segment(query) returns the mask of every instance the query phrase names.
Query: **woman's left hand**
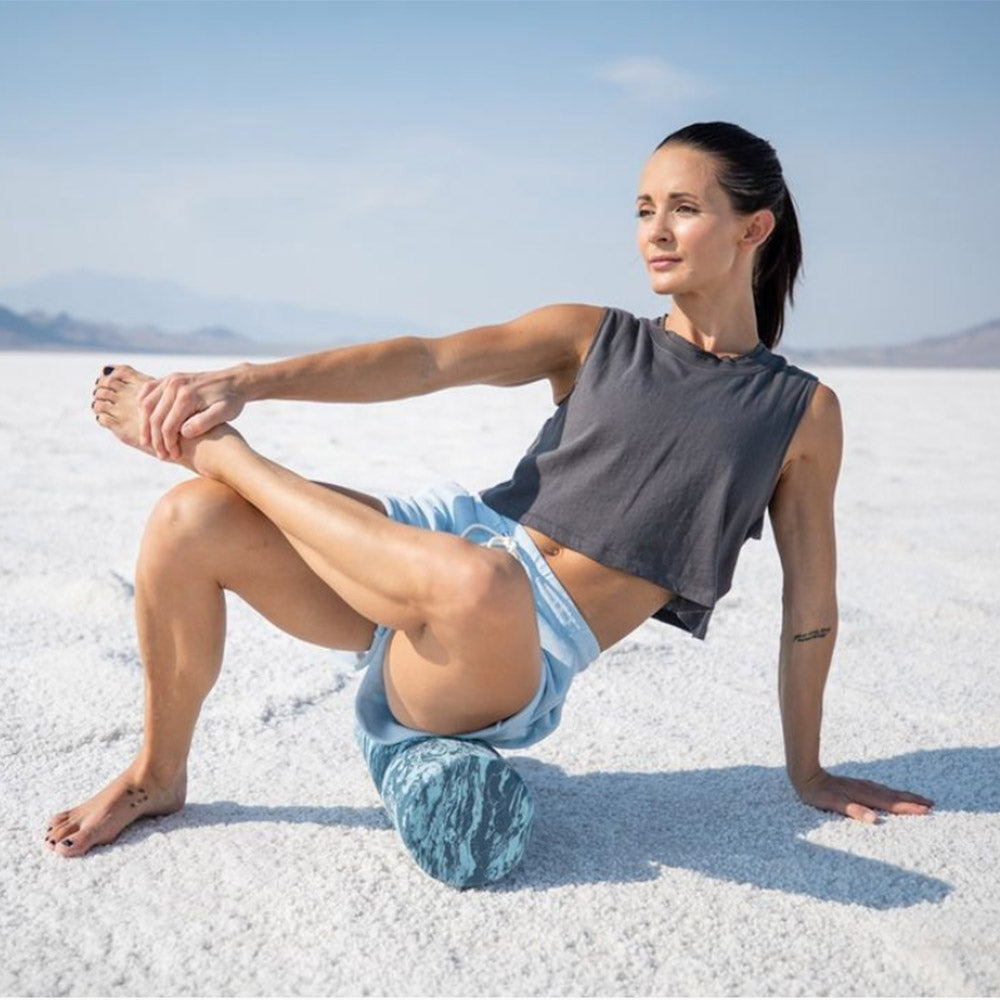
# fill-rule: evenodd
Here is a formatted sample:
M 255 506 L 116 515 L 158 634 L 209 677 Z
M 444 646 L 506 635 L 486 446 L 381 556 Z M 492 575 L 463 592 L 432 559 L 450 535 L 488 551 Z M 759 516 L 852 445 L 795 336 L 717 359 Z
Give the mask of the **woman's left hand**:
M 862 822 L 873 823 L 877 821 L 877 810 L 898 814 L 925 814 L 934 806 L 933 801 L 911 792 L 896 790 L 868 780 L 832 775 L 821 768 L 813 777 L 797 785 L 796 791 L 802 801 L 819 809 L 838 813 Z

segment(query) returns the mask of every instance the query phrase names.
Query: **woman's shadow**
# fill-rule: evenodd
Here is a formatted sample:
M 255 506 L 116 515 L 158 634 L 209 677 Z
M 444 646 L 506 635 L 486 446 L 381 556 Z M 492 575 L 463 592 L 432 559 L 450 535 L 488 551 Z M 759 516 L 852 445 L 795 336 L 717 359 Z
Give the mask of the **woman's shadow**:
M 798 801 L 782 768 L 751 766 L 667 772 L 595 772 L 571 776 L 558 767 L 528 755 L 507 757 L 531 788 L 536 806 L 535 822 L 525 860 L 510 876 L 484 890 L 499 892 L 601 882 L 636 882 L 657 878 L 659 866 L 702 872 L 709 877 L 831 901 L 885 910 L 942 900 L 952 889 L 946 882 L 893 864 L 808 842 L 806 833 L 838 817 L 847 824 L 856 822 L 814 809 Z M 847 762 L 830 770 L 901 789 L 912 789 L 935 800 L 934 811 L 1000 812 L 1000 747 L 975 747 L 919 751 L 879 761 Z M 189 804 L 182 812 L 156 821 L 155 831 L 248 822 L 304 823 L 390 830 L 392 825 L 381 805 L 362 807 L 308 805 L 256 806 L 221 801 Z M 130 841 L 155 832 L 149 825 L 140 824 L 125 833 Z M 922 817 L 901 818 L 919 825 Z
M 889 863 L 809 842 L 807 833 L 831 821 L 847 822 L 876 836 L 885 819 L 920 824 L 922 817 L 881 815 L 875 828 L 805 805 L 795 796 L 783 768 L 750 766 L 657 773 L 597 772 L 574 776 L 530 757 L 513 761 L 535 793 L 537 811 L 533 839 L 521 873 L 494 888 L 633 881 L 656 878 L 659 866 L 697 871 L 714 878 L 835 902 L 886 910 L 942 900 L 952 889 L 945 881 Z M 1000 812 L 1000 747 L 980 747 L 919 751 L 879 761 L 846 762 L 827 770 L 921 793 L 936 802 L 932 814 L 952 811 Z

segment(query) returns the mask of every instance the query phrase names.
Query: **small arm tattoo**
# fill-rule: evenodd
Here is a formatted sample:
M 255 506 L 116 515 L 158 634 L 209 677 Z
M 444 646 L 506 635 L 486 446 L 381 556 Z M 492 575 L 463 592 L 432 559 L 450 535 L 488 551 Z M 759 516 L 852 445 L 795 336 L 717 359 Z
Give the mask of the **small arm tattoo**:
M 801 642 L 824 637 L 831 632 L 831 627 L 822 627 L 808 632 L 796 634 L 792 641 Z

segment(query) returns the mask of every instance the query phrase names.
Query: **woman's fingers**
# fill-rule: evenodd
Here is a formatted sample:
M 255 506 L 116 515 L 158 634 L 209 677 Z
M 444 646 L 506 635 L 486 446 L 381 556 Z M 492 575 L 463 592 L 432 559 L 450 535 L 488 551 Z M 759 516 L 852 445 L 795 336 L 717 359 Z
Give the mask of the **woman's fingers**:
M 835 813 L 840 814 L 861 822 L 873 823 L 877 821 L 877 814 L 868 803 L 861 801 L 861 797 L 855 797 L 845 790 L 843 782 L 835 782 L 825 789 L 817 793 L 809 800 L 811 804 L 818 808 Z
M 806 801 L 818 808 L 838 813 L 861 822 L 874 823 L 878 821 L 877 810 L 899 815 L 919 815 L 927 813 L 933 806 L 933 801 L 917 794 L 892 788 L 867 780 L 836 776 L 826 776 L 822 783 L 807 792 Z
M 222 400 L 214 402 L 204 410 L 188 417 L 180 427 L 180 435 L 187 439 L 195 438 L 209 431 L 215 426 L 224 422 L 226 418 L 225 409 L 226 405 Z
M 150 430 L 150 444 L 157 456 L 161 459 L 165 459 L 168 454 L 163 435 L 163 423 L 171 409 L 173 403 L 172 394 L 163 391 L 159 396 L 150 414 L 149 426 Z
M 906 815 L 918 815 L 926 813 L 932 809 L 931 805 L 909 801 L 897 801 L 888 807 L 887 811 L 897 814 Z
M 902 806 L 926 809 L 933 806 L 933 801 L 922 796 L 903 790 L 899 790 L 873 782 L 858 779 L 854 783 L 857 787 L 854 794 L 862 798 L 867 804 L 893 811 Z M 908 808 L 902 811 L 910 811 Z
M 843 810 L 845 815 L 868 822 L 873 822 L 875 817 L 873 810 L 879 810 L 898 815 L 919 815 L 928 812 L 933 806 L 933 801 L 910 792 L 895 789 L 870 781 L 858 779 L 847 779 L 842 783 L 848 786 L 845 790 L 847 800 Z
M 871 823 L 877 822 L 877 815 L 874 811 L 859 803 L 850 801 L 845 803 L 841 811 L 848 817 L 862 822 Z
M 171 406 L 162 422 L 161 432 L 164 446 L 172 459 L 179 459 L 181 452 L 179 438 L 180 428 L 183 423 L 191 414 L 191 401 L 183 389 L 175 394 Z
M 196 377 L 186 373 L 175 373 L 161 379 L 159 385 L 153 389 L 148 389 L 140 404 L 149 412 L 149 427 L 150 445 L 161 459 L 179 459 L 181 454 L 180 429 L 184 422 L 198 410 L 199 396 L 192 383 Z
M 871 804 L 888 812 L 896 814 L 909 814 L 913 815 L 927 813 L 933 806 L 933 802 L 910 793 L 897 791 L 890 789 L 884 789 Z
M 157 380 L 153 382 L 147 382 L 140 389 L 139 397 L 140 421 L 140 445 L 149 448 L 152 443 L 151 417 L 163 393 L 162 380 Z
M 930 809 L 934 804 L 933 800 L 904 790 L 898 790 L 882 787 L 885 793 L 891 796 L 897 805 L 904 806 L 912 806 Z

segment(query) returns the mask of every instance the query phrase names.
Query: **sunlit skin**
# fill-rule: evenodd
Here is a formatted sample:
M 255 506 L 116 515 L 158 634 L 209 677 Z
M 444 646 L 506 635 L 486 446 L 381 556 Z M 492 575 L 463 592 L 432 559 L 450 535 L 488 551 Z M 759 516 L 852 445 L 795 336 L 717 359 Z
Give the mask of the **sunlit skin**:
M 186 762 L 198 714 L 221 669 L 225 624 L 223 590 L 232 590 L 289 634 L 328 648 L 365 649 L 378 621 L 396 629 L 384 670 L 391 711 L 404 724 L 444 733 L 467 732 L 512 714 L 532 697 L 539 667 L 538 636 L 527 578 L 510 554 L 390 521 L 376 499 L 348 488 L 312 483 L 256 453 L 229 424 L 252 399 L 375 400 L 410 396 L 472 381 L 514 385 L 547 376 L 557 399 L 569 390 L 602 314 L 600 306 L 545 306 L 516 320 L 444 338 L 358 345 L 267 364 L 150 378 L 126 366 L 109 366 L 95 381 L 92 405 L 99 423 L 124 443 L 160 460 L 177 462 L 197 475 L 164 496 L 148 522 L 136 574 L 137 629 L 146 676 L 145 740 L 132 764 L 93 798 L 51 817 L 44 842 L 56 853 L 69 858 L 111 841 L 136 818 L 180 810 L 186 795 Z M 864 822 L 875 823 L 878 810 L 896 814 L 927 813 L 932 800 L 860 779 L 831 775 L 818 764 L 822 695 L 837 632 L 833 495 L 841 458 L 842 428 L 838 399 L 821 383 L 788 448 L 769 510 L 786 582 L 778 683 L 788 777 L 802 802 Z M 776 226 L 770 210 L 736 214 L 716 181 L 712 158 L 685 147 L 669 146 L 654 153 L 642 168 L 636 201 L 638 246 L 653 292 L 673 297 L 669 327 L 702 349 L 721 355 L 743 355 L 758 344 L 752 285 L 754 257 Z M 672 595 L 652 582 L 603 565 L 532 528 L 527 530 L 605 650 L 635 629 Z M 659 253 L 681 258 L 666 271 L 649 263 Z
M 735 213 L 724 190 L 717 183 L 713 161 L 705 154 L 683 146 L 668 145 L 654 152 L 641 171 L 636 202 L 638 250 L 645 264 L 653 292 L 672 296 L 669 327 L 702 349 L 720 355 L 740 355 L 753 349 L 758 342 L 752 285 L 754 261 L 757 251 L 774 229 L 775 217 L 767 208 L 746 216 Z M 663 254 L 681 257 L 680 263 L 665 271 L 657 271 L 648 264 L 652 257 Z
M 791 444 L 770 512 L 786 575 L 785 595 L 797 584 L 799 606 L 810 613 L 796 617 L 786 608 L 780 663 L 779 688 L 789 774 L 803 802 L 868 823 L 877 822 L 877 809 L 898 814 L 924 814 L 934 806 L 931 799 L 861 779 L 830 775 L 818 762 L 822 695 L 836 637 L 835 548 L 832 511 L 834 490 L 842 452 L 842 425 L 836 395 L 820 383 Z M 746 354 L 759 343 L 753 294 L 755 257 L 776 226 L 775 216 L 768 208 L 747 214 L 737 213 L 719 184 L 713 157 L 681 144 L 669 144 L 653 152 L 641 171 L 636 201 L 637 245 L 654 292 L 673 297 L 668 326 L 700 348 L 721 356 Z M 678 263 L 659 271 L 649 262 L 660 254 L 680 258 Z M 794 568 L 796 560 L 808 565 L 808 570 Z

